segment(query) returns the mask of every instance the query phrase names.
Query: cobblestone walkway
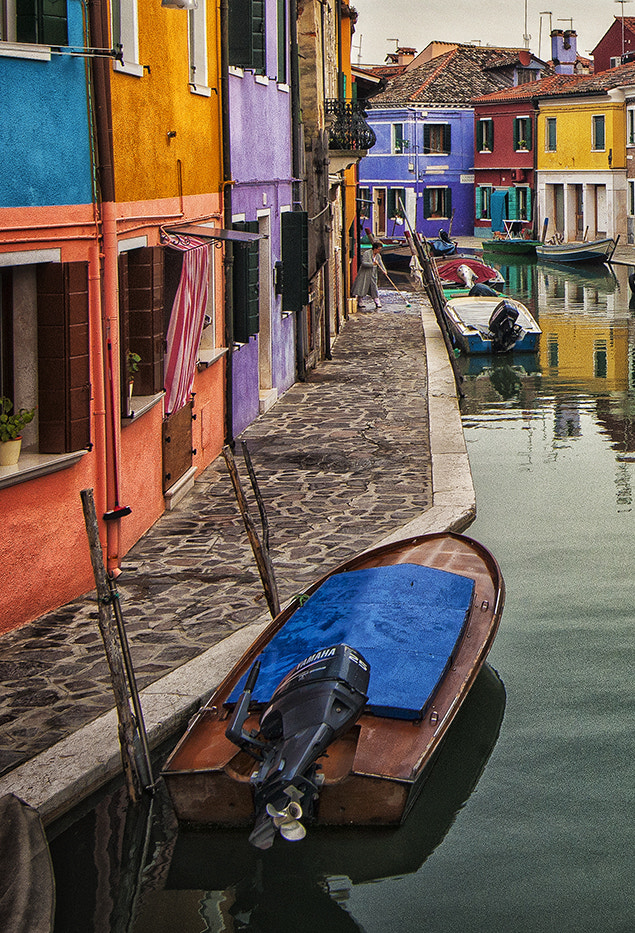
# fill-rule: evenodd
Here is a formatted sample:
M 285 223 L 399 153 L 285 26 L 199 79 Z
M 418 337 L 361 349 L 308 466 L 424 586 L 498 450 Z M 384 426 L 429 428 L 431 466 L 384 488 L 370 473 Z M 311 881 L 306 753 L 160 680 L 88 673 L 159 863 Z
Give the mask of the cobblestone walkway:
M 428 433 L 424 338 L 417 300 L 409 308 L 395 292 L 382 291 L 383 310 L 352 315 L 334 346 L 332 360 L 323 362 L 239 438 L 247 442 L 269 519 L 271 553 L 282 604 L 328 568 L 365 549 L 431 506 L 432 491 Z M 267 605 L 222 456 L 198 477 L 193 490 L 172 512 L 166 513 L 125 558 L 118 584 L 139 687 L 145 687 L 262 615 Z M 98 626 L 94 592 L 0 638 L 0 774 L 10 770 L 85 725 L 113 705 L 109 676 Z M 256 523 L 259 519 L 238 443 L 236 460 Z

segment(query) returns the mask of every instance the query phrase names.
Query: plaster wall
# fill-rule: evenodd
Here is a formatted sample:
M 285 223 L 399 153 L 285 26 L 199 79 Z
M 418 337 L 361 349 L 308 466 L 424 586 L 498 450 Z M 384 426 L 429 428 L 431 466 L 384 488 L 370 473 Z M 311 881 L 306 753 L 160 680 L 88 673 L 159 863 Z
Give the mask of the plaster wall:
M 220 91 L 218 70 L 216 1 L 207 3 L 208 84 L 211 90 L 209 96 L 193 93 L 190 87 L 188 48 L 188 16 L 185 12 L 162 7 L 158 0 L 139 0 L 138 16 L 139 34 L 139 58 L 144 70 L 141 77 L 113 70 L 111 78 L 116 201 L 138 201 L 219 190 L 221 178 Z
M 4 128 L 0 138 L 0 205 L 5 207 L 86 204 L 92 201 L 91 167 L 86 96 L 86 71 L 88 60 L 53 54 L 49 61 L 34 60 L 0 56 L 0 125 Z M 82 21 L 82 3 L 78 0 L 67 0 L 69 43 L 80 46 L 88 44 L 84 39 Z
M 79 491 L 84 488 L 93 488 L 99 485 L 97 455 L 94 451 L 86 453 L 77 465 L 56 473 L 0 490 L 0 511 L 3 517 L 3 531 L 0 537 L 0 564 L 3 580 L 0 590 L 0 632 L 5 632 L 34 619 L 92 589 L 94 583 Z

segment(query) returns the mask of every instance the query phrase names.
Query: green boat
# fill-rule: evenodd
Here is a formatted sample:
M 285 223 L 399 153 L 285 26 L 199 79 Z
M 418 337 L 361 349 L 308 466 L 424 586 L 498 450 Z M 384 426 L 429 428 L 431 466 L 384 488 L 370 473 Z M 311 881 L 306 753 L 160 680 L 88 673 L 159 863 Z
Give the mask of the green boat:
M 507 254 L 511 254 L 536 255 L 536 247 L 542 245 L 540 240 L 525 239 L 521 237 L 512 237 L 514 238 L 496 239 L 490 239 L 482 241 L 482 245 L 484 252 Z

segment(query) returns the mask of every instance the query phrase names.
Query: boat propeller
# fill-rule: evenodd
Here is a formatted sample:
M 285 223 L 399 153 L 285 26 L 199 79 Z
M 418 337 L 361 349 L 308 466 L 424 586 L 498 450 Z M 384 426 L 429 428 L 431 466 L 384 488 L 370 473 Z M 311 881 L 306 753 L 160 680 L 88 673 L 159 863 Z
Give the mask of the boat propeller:
M 286 808 L 280 811 L 275 808 L 272 804 L 267 804 L 266 809 L 267 814 L 271 817 L 274 827 L 279 830 L 282 837 L 288 841 L 301 841 L 306 835 L 306 830 L 300 821 L 303 814 L 302 807 L 297 801 L 291 800 Z

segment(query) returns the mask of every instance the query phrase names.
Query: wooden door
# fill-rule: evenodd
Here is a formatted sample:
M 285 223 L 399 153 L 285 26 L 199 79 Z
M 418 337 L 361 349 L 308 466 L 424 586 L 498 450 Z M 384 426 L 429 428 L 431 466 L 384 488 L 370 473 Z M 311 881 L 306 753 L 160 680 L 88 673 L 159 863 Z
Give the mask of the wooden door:
M 185 406 L 165 418 L 163 422 L 162 435 L 163 461 L 163 489 L 164 493 L 178 481 L 192 466 L 192 403 L 188 402 Z

